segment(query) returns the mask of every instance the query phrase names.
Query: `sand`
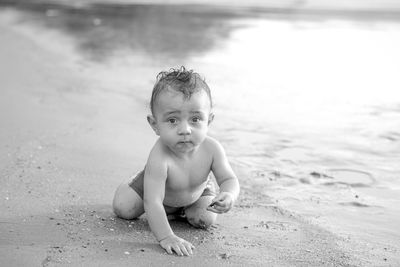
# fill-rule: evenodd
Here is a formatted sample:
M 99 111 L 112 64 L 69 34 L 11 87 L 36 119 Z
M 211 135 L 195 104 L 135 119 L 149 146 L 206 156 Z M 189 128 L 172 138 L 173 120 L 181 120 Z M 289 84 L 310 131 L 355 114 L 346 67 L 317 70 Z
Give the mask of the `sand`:
M 0 177 L 1 181 L 0 222 L 0 266 L 170 266 L 226 266 L 346 266 L 385 265 L 385 252 L 342 236 L 338 236 L 296 215 L 283 210 L 251 185 L 251 181 L 245 179 L 236 168 L 242 187 L 241 195 L 234 209 L 229 213 L 220 216 L 216 225 L 208 230 L 195 229 L 184 222 L 170 222 L 176 234 L 193 243 L 197 247 L 192 257 L 168 256 L 156 242 L 144 217 L 130 222 L 116 218 L 111 209 L 112 196 L 119 183 L 141 167 L 155 138 L 145 120 L 146 112 L 144 101 L 104 90 L 110 85 L 101 84 L 81 70 L 76 61 L 34 40 L 33 33 L 28 33 L 2 20 L 0 26 Z M 126 113 L 134 114 L 127 118 Z

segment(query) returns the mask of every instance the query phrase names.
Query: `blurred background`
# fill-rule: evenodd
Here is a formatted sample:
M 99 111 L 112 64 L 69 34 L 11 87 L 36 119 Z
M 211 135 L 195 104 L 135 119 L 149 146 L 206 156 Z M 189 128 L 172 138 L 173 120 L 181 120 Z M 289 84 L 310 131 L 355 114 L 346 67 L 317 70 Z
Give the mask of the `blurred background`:
M 364 240 L 374 240 L 378 243 L 389 243 L 399 249 L 400 196 L 400 1 L 366 0 L 330 1 L 326 0 L 244 1 L 100 1 L 90 0 L 72 1 L 50 0 L 44 1 L 0 0 L 0 22 L 11 24 L 40 43 L 72 61 L 81 72 L 103 85 L 97 89 L 120 95 L 148 110 L 148 103 L 152 86 L 159 71 L 183 65 L 200 73 L 207 81 L 214 97 L 216 118 L 210 133 L 222 142 L 235 169 L 239 173 L 244 193 L 255 191 L 263 196 L 263 204 L 279 205 L 337 233 L 355 235 Z M 127 136 L 120 144 L 140 142 Z M 130 113 L 119 119 L 129 121 Z

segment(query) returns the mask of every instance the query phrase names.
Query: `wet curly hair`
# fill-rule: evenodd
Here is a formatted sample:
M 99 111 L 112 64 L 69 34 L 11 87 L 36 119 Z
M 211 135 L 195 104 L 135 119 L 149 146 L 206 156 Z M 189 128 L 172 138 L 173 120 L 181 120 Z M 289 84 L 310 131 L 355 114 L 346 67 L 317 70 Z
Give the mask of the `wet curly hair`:
M 156 78 L 156 82 L 153 88 L 150 104 L 151 111 L 154 116 L 155 103 L 159 94 L 163 91 L 169 89 L 182 93 L 185 99 L 190 99 L 193 93 L 199 92 L 200 90 L 204 90 L 207 94 L 209 98 L 211 107 L 213 106 L 212 101 L 211 93 L 209 88 L 204 79 L 197 73 L 192 70 L 187 70 L 183 65 L 178 69 L 173 69 L 173 68 L 168 71 L 163 71 L 158 74 Z

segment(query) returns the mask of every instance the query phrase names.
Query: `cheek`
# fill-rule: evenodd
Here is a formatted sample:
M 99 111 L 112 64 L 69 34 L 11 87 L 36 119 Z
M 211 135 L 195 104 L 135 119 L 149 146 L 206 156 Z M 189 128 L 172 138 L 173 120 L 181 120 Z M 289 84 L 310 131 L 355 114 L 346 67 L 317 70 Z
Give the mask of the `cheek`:
M 165 140 L 169 140 L 174 139 L 176 135 L 175 131 L 168 128 L 165 128 L 161 130 L 161 132 L 160 136 Z
M 196 129 L 195 134 L 197 136 L 200 138 L 202 138 L 206 136 L 208 131 L 208 127 L 206 126 Z

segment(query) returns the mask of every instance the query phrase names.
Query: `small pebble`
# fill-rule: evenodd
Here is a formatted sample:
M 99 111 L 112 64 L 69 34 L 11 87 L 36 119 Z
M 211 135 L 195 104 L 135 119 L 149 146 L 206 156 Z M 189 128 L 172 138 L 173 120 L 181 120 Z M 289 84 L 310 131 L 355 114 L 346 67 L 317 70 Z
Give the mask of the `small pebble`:
M 129 255 L 131 253 L 127 251 L 124 252 L 125 255 Z
M 222 253 L 218 255 L 220 256 L 219 257 L 222 259 L 229 259 L 230 256 L 232 256 L 227 253 Z

